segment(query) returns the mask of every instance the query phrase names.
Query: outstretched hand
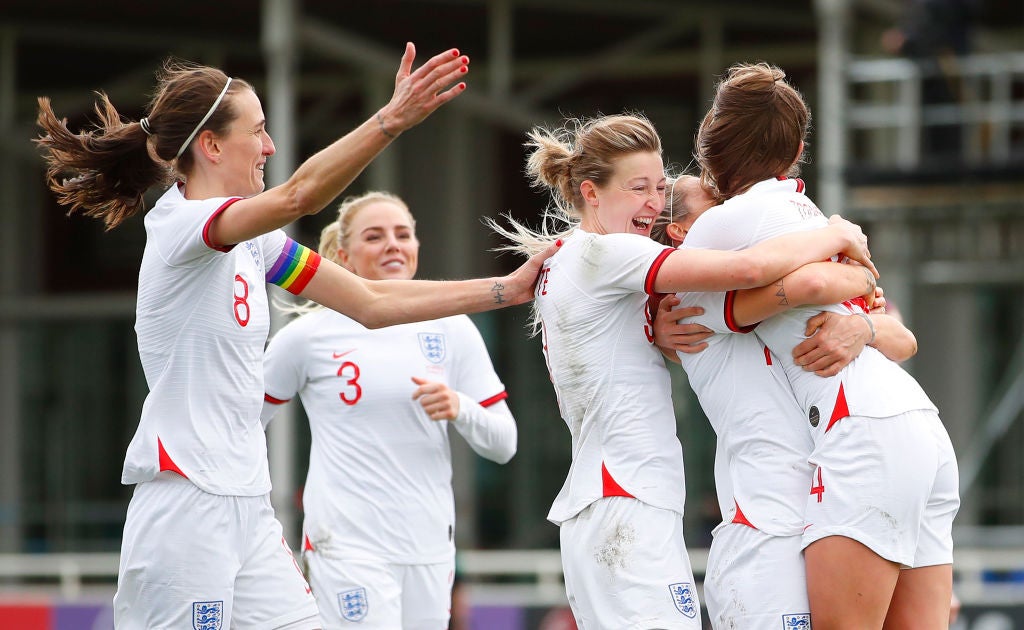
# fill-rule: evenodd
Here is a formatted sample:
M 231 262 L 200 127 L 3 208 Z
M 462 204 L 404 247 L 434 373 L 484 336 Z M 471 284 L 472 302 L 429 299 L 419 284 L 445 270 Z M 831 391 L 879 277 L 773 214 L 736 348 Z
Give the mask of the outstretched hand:
M 468 71 L 469 58 L 454 48 L 434 56 L 416 70 L 412 69 L 416 53 L 414 44 L 408 42 L 395 78 L 395 89 L 391 100 L 380 112 L 382 128 L 389 134 L 396 135 L 416 125 L 440 107 L 464 91 L 467 85 L 461 80 Z
M 560 238 L 543 250 L 533 255 L 516 270 L 498 281 L 492 291 L 495 295 L 495 299 L 502 302 L 509 302 L 514 305 L 522 304 L 533 299 L 538 282 L 544 282 L 542 270 L 544 263 L 556 253 L 562 245 Z

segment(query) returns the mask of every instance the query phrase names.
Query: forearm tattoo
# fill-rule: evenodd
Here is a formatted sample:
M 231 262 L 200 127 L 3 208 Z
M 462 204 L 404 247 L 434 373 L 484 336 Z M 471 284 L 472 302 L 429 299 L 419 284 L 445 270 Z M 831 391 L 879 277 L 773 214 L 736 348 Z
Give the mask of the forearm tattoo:
M 505 288 L 503 284 L 499 282 L 495 282 L 491 290 L 494 297 L 494 302 L 497 304 L 504 304 L 506 301 L 503 292 Z
M 782 306 L 789 306 L 789 302 L 785 290 L 784 283 L 784 279 L 779 279 L 775 284 L 776 289 L 777 289 L 775 294 L 779 299 L 778 304 Z
M 864 294 L 865 295 L 873 294 L 877 287 L 877 282 L 874 276 L 870 270 L 866 267 L 862 267 L 863 272 L 867 281 L 867 285 Z

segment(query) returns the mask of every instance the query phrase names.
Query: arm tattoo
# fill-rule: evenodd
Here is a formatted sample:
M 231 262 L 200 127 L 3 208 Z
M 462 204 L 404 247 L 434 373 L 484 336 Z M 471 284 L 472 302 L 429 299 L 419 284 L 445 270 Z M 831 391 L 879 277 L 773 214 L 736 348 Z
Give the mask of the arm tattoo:
M 863 295 L 873 294 L 877 286 L 877 282 L 874 276 L 870 270 L 866 267 L 862 267 L 867 283 L 867 287 Z
M 504 304 L 506 300 L 503 294 L 505 288 L 503 284 L 499 282 L 495 282 L 491 290 L 491 291 L 494 296 L 494 302 L 497 304 Z
M 778 304 L 782 306 L 788 306 L 789 304 L 788 298 L 785 291 L 783 279 L 779 279 L 775 284 L 777 290 L 775 295 L 779 298 Z

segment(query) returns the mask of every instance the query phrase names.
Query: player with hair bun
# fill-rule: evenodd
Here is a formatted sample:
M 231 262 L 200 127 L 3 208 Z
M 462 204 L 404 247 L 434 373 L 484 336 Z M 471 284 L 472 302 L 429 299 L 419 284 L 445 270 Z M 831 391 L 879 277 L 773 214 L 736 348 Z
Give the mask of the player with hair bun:
M 824 259 L 842 250 L 870 265 L 865 238 L 855 225 L 842 221 L 817 232 L 787 237 L 747 252 L 676 250 L 650 240 L 651 225 L 664 208 L 666 183 L 660 138 L 651 123 L 642 116 L 623 114 L 583 121 L 569 120 L 555 130 L 538 127 L 529 134 L 527 170 L 536 185 L 549 191 L 553 200 L 539 232 L 512 221 L 510 229 L 491 222 L 512 243 L 506 248 L 531 255 L 560 238 L 564 246 L 545 263 L 534 300 L 535 325 L 542 331 L 544 352 L 561 413 L 572 438 L 572 461 L 567 478 L 547 517 L 560 526 L 561 554 L 568 598 L 578 626 L 587 630 L 635 628 L 700 628 L 700 609 L 683 535 L 682 517 L 685 495 L 682 448 L 678 440 L 668 372 L 659 349 L 653 343 L 651 296 L 687 290 L 722 290 L 764 286 L 807 262 Z

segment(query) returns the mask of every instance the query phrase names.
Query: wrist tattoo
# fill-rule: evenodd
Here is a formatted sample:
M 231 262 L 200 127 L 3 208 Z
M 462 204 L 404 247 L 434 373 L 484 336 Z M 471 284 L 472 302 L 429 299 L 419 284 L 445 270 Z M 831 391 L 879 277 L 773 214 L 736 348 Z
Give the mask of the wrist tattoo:
M 784 306 L 788 306 L 789 304 L 788 298 L 785 291 L 783 279 L 779 279 L 775 284 L 777 290 L 775 294 L 779 299 L 778 304 Z
M 494 297 L 494 302 L 497 304 L 504 304 L 506 301 L 503 292 L 505 288 L 504 284 L 496 281 L 492 287 L 491 291 Z
M 394 139 L 397 137 L 385 127 L 383 118 L 379 110 L 376 115 L 376 118 L 379 124 L 379 128 L 383 135 L 390 139 Z

